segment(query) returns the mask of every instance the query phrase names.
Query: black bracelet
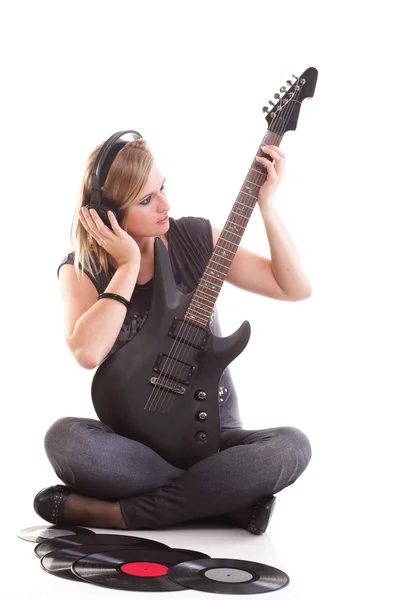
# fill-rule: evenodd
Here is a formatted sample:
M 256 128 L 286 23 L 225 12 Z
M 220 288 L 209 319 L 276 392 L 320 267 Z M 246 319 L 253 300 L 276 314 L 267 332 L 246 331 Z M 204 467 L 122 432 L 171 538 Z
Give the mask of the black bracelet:
M 103 293 L 98 296 L 97 300 L 104 298 L 109 298 L 117 300 L 124 304 L 127 307 L 125 308 L 129 308 L 129 301 L 122 296 L 114 293 Z

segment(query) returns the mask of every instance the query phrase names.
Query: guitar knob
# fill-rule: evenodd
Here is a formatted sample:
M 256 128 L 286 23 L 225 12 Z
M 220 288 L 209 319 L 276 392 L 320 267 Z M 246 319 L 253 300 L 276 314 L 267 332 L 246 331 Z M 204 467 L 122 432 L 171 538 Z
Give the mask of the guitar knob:
M 203 391 L 200 391 L 196 392 L 195 396 L 197 400 L 204 400 L 206 397 L 206 393 Z
M 201 443 L 203 443 L 207 441 L 208 437 L 207 433 L 203 431 L 201 431 L 196 434 L 196 440 Z
M 203 411 L 196 413 L 196 418 L 201 421 L 202 421 L 206 420 L 207 416 L 207 413 Z

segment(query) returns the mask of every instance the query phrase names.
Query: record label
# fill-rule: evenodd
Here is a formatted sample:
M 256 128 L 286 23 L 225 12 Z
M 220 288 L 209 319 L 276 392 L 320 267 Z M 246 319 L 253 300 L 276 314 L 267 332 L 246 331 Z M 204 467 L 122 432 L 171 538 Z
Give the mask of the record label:
M 247 582 L 253 580 L 254 576 L 250 573 L 239 569 L 225 568 L 216 568 L 204 571 L 203 575 L 207 578 L 215 581 L 232 583 L 230 582 L 238 583 Z
M 120 569 L 123 573 L 130 575 L 145 577 L 156 577 L 164 575 L 168 572 L 169 568 L 164 565 L 156 563 L 145 562 L 141 562 L 137 562 L 124 564 Z

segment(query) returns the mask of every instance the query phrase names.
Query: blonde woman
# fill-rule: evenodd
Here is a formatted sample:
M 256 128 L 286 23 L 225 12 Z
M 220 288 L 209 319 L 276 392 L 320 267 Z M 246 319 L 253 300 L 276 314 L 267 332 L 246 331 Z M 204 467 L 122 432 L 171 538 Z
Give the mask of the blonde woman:
M 118 434 L 105 424 L 95 419 L 72 417 L 61 418 L 51 425 L 45 436 L 45 450 L 57 476 L 65 485 L 58 484 L 40 491 L 34 499 L 34 509 L 44 520 L 57 524 L 134 530 L 156 529 L 199 518 L 214 517 L 237 525 L 254 534 L 261 534 L 266 530 L 275 502 L 275 494 L 295 482 L 308 465 L 311 457 L 310 443 L 305 434 L 295 427 L 287 426 L 256 430 L 243 429 L 238 407 L 238 400 L 228 367 L 222 375 L 219 386 L 219 408 L 221 424 L 221 450 L 185 469 L 175 467 L 146 445 Z M 170 205 L 166 195 L 164 175 L 159 169 L 147 142 L 142 138 L 122 143 L 102 177 L 102 193 L 117 207 L 122 218 L 120 224 L 112 211 L 107 213 L 111 227 L 106 225 L 95 210 L 85 208 L 91 199 L 91 173 L 103 144 L 98 145 L 89 156 L 71 231 L 72 251 L 62 261 L 57 271 L 63 300 L 66 343 L 79 365 L 86 369 L 93 369 L 135 336 L 145 321 L 150 306 L 154 271 L 154 240 L 158 236 L 166 247 L 177 286 L 185 294 L 196 288 L 221 232 L 205 218 L 190 216 L 175 219 L 169 216 Z M 259 162 L 265 166 L 268 176 L 259 191 L 258 201 L 270 245 L 272 261 L 239 246 L 226 280 L 249 292 L 284 301 L 298 301 L 309 297 L 311 292 L 293 244 L 274 209 L 272 200 L 283 176 L 285 160 L 283 152 L 274 145 L 263 149 L 273 160 L 260 157 Z M 222 336 L 215 308 L 209 326 L 215 335 Z M 103 292 L 117 296 L 97 299 Z

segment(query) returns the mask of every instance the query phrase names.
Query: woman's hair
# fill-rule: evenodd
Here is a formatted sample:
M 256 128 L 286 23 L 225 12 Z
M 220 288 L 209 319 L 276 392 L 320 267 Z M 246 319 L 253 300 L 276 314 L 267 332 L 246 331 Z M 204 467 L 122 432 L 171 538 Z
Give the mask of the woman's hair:
M 154 159 L 146 140 L 140 138 L 127 143 L 117 154 L 111 165 L 102 189 L 103 195 L 114 203 L 121 212 L 122 216 L 121 228 L 126 229 L 126 209 L 133 204 L 140 195 L 147 181 Z M 109 266 L 109 255 L 88 233 L 80 221 L 78 214 L 81 207 L 89 203 L 91 198 L 91 184 L 93 167 L 104 141 L 91 152 L 86 162 L 82 184 L 74 212 L 70 235 L 72 249 L 75 253 L 74 262 L 75 272 L 79 278 L 85 268 L 94 277 L 102 271 L 108 272 Z

